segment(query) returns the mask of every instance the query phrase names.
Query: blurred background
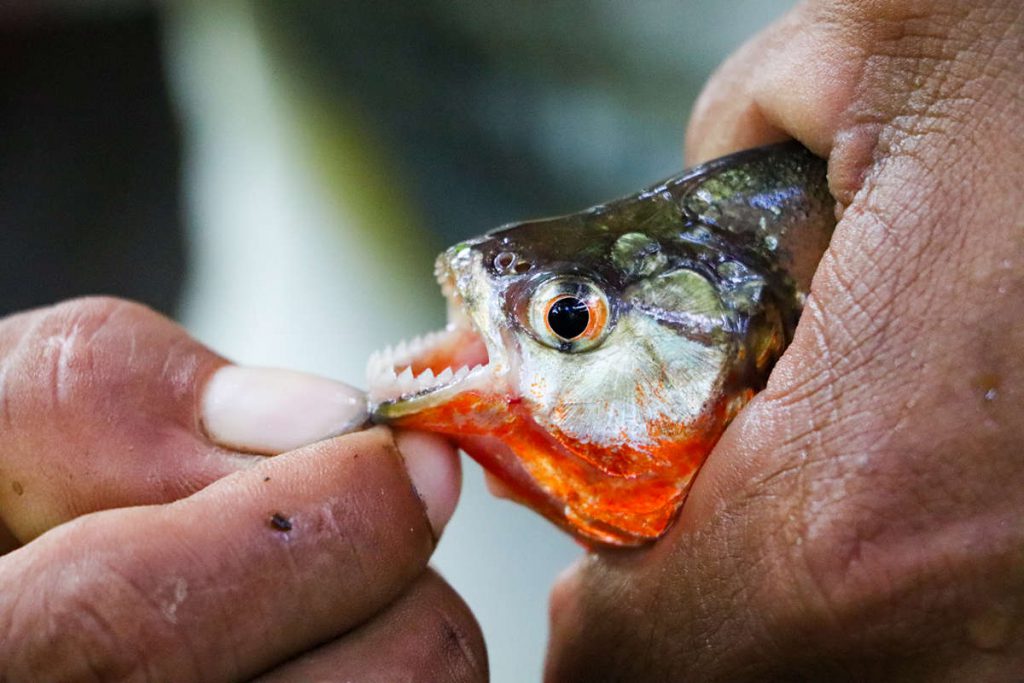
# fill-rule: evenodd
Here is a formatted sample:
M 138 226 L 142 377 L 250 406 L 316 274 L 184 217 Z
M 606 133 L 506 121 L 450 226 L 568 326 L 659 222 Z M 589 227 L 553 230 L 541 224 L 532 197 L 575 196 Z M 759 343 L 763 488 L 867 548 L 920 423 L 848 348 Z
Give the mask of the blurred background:
M 434 256 L 443 246 L 505 222 L 573 211 L 635 190 L 681 169 L 683 133 L 691 104 L 713 68 L 740 43 L 789 8 L 791 0 L 604 0 L 550 1 L 410 0 L 406 2 L 194 0 L 154 4 L 124 0 L 0 1 L 0 315 L 92 292 L 136 298 L 180 320 L 198 338 L 239 363 L 288 367 L 324 374 L 362 386 L 364 359 L 377 347 L 443 325 L 443 302 L 431 276 Z M 555 576 L 582 552 L 568 538 L 528 511 L 489 496 L 477 465 L 467 462 L 462 500 L 433 563 L 465 598 L 483 627 L 496 683 L 539 679 L 547 630 L 546 595 Z

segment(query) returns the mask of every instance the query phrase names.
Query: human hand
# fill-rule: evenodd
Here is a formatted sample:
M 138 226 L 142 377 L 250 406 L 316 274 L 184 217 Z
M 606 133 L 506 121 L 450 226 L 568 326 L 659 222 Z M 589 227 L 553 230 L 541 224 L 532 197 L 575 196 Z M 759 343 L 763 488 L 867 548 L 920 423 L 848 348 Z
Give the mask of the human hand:
M 0 320 L 0 508 L 8 552 L 0 557 L 0 680 L 146 679 L 213 681 L 247 679 L 262 672 L 272 679 L 396 680 L 415 674 L 433 680 L 485 680 L 486 657 L 478 627 L 462 600 L 425 565 L 458 498 L 459 463 L 449 445 L 429 435 L 374 429 L 296 447 L 360 425 L 366 418 L 363 398 L 343 385 L 295 373 L 236 368 L 197 343 L 179 327 L 142 306 L 109 299 L 85 299 Z M 250 453 L 292 450 L 269 459 Z
M 676 525 L 661 542 L 639 552 L 605 551 L 589 556 L 561 579 L 552 596 L 552 634 L 546 674 L 549 681 L 759 680 L 1017 680 L 1024 664 L 1024 299 L 1024 5 L 1007 0 L 807 1 L 735 55 L 715 76 L 697 106 L 687 141 L 691 163 L 791 135 L 829 160 L 830 185 L 844 212 L 818 271 L 794 341 L 775 369 L 767 388 L 735 419 L 699 475 Z

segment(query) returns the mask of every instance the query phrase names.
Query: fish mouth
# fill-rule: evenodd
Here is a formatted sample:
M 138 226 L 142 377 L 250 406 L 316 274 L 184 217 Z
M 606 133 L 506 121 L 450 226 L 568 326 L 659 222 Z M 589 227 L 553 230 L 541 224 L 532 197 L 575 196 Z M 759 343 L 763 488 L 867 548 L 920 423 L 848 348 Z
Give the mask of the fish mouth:
M 428 333 L 372 353 L 367 363 L 368 398 L 373 419 L 383 422 L 391 422 L 447 403 L 464 393 L 494 394 L 503 366 L 503 356 L 499 341 L 485 333 L 486 312 L 471 310 L 459 285 L 467 277 L 456 271 L 451 259 L 444 256 L 437 261 L 436 276 L 447 302 L 447 323 L 444 329 Z
M 449 435 L 465 452 L 505 485 L 505 496 L 528 506 L 564 526 L 564 505 L 534 479 L 515 450 L 505 439 L 512 430 L 522 433 L 537 429 L 536 424 L 511 410 L 519 398 L 512 381 L 517 357 L 506 349 L 515 343 L 493 321 L 502 315 L 496 299 L 489 289 L 480 254 L 459 244 L 440 256 L 435 272 L 447 302 L 448 320 L 445 328 L 373 353 L 367 362 L 368 396 L 373 421 L 404 428 L 423 429 Z

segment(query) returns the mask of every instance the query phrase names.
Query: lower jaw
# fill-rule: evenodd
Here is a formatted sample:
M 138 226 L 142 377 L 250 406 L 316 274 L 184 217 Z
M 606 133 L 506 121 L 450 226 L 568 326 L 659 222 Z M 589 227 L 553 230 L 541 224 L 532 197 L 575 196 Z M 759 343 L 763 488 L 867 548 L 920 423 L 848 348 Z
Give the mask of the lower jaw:
M 679 464 L 688 470 L 688 476 L 677 470 L 648 470 L 639 477 L 616 477 L 603 472 L 560 447 L 522 415 L 516 405 L 497 400 L 493 396 L 462 394 L 455 400 L 385 421 L 396 427 L 429 431 L 446 435 L 503 485 L 505 497 L 522 504 L 545 517 L 587 547 L 603 544 L 617 546 L 634 546 L 655 540 L 668 528 L 681 502 L 695 467 L 686 466 L 686 459 L 678 458 Z
M 560 526 L 570 531 L 565 514 L 565 505 L 540 487 L 522 465 L 512 449 L 496 437 L 477 435 L 462 435 L 455 437 L 456 444 L 468 455 L 481 465 L 489 477 L 497 481 L 501 486 L 500 496 L 524 505 L 543 515 Z
M 584 547 L 592 548 L 598 545 L 637 546 L 654 540 L 666 530 L 675 514 L 684 493 L 666 481 L 661 489 L 665 498 L 651 510 L 633 510 L 625 514 L 621 511 L 622 504 L 637 494 L 629 480 L 616 478 L 612 481 L 601 479 L 587 483 L 566 473 L 567 481 L 553 483 L 550 491 L 532 476 L 523 461 L 510 446 L 494 436 L 458 435 L 453 438 L 460 448 L 481 465 L 488 474 L 500 484 L 501 496 L 529 507 L 568 533 Z M 563 488 L 565 483 L 571 490 L 565 499 L 556 492 Z M 574 505 L 568 498 L 577 498 Z M 573 458 L 566 453 L 560 457 Z

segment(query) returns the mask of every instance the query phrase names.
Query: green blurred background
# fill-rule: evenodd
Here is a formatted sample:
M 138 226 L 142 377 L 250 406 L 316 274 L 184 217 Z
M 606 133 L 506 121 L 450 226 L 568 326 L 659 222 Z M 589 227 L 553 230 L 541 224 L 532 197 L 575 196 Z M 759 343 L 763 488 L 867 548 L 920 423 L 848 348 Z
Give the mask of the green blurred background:
M 363 385 L 363 361 L 375 347 L 442 325 L 444 308 L 430 272 L 440 247 L 505 222 L 576 210 L 627 193 L 680 169 L 685 119 L 703 81 L 730 51 L 793 4 L 788 0 L 513 1 L 431 0 L 396 2 L 198 0 L 160 3 L 25 0 L 0 4 L 0 314 L 87 293 L 108 293 L 139 299 L 181 320 L 196 336 L 237 362 L 299 368 Z M 539 676 L 546 634 L 546 596 L 554 576 L 581 553 L 572 542 L 533 514 L 487 495 L 477 466 L 468 463 L 463 498 L 434 562 L 467 601 L 484 627 L 495 682 L 534 680 Z

